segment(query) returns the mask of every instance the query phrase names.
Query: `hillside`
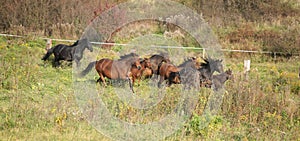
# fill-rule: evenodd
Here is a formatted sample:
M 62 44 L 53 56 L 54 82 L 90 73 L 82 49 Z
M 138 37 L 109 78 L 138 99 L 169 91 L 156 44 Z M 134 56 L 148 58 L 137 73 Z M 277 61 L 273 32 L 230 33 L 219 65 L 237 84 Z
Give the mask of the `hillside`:
M 204 17 L 204 18 L 214 30 L 218 36 L 224 49 L 239 49 L 278 52 L 283 52 L 282 56 L 290 56 L 300 52 L 299 48 L 300 42 L 299 24 L 300 10 L 299 1 L 295 0 L 283 1 L 285 0 L 270 0 L 266 1 L 256 0 L 251 1 L 229 0 L 176 0 L 178 2 L 196 11 Z M 109 8 L 120 3 L 125 2 L 125 0 L 100 1 L 94 0 L 87 1 L 59 0 L 43 2 L 24 0 L 17 3 L 13 2 L 3 1 L 0 3 L 3 7 L 0 11 L 0 32 L 23 35 L 34 35 L 56 38 L 75 39 L 79 38 L 84 30 L 91 21 L 93 19 Z M 122 18 L 122 15 L 117 14 L 114 18 Z M 167 28 L 160 32 L 173 30 Z M 122 42 L 118 40 L 114 42 Z M 76 6 L 78 3 L 80 7 Z

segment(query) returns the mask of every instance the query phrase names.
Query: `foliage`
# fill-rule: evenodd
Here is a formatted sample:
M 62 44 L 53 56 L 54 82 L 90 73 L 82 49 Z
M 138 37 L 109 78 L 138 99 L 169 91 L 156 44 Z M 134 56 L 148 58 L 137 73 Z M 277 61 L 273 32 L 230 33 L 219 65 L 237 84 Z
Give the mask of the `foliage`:
M 232 45 L 236 44 L 239 48 L 237 49 L 250 50 L 265 51 L 277 53 L 277 56 L 283 56 L 288 57 L 294 55 L 292 54 L 296 55 L 300 53 L 300 47 L 299 49 L 300 41 L 299 39 L 300 35 L 299 31 L 299 26 L 292 27 L 291 25 L 287 30 L 284 26 L 282 27 L 273 27 L 266 29 L 257 29 L 253 25 L 249 24 L 245 24 L 233 31 L 228 33 L 227 34 L 224 38 L 226 40 Z

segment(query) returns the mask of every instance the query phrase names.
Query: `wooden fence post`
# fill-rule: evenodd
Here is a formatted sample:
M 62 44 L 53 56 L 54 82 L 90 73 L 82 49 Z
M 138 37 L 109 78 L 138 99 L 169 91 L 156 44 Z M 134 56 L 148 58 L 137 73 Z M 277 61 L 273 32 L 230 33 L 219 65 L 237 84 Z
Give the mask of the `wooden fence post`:
M 250 66 L 251 62 L 250 60 L 244 60 L 244 74 L 247 81 L 248 79 L 248 74 L 250 70 Z
M 48 51 L 52 46 L 52 39 L 47 39 L 46 47 L 45 50 Z

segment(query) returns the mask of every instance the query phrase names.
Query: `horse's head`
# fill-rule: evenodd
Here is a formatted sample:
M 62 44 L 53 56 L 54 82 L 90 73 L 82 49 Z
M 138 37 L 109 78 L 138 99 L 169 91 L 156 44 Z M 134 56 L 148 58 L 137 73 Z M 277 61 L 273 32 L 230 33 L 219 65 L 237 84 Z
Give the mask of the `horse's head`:
M 93 48 L 91 43 L 88 41 L 87 44 L 87 49 L 91 51 L 89 52 L 93 52 Z
M 139 58 L 138 58 L 134 60 L 133 65 L 135 65 L 139 71 L 142 67 L 141 64 L 141 63 Z
M 144 68 L 151 68 L 152 67 L 151 62 L 149 58 L 142 58 L 144 59 L 140 59 L 140 63 L 142 64 Z
M 210 64 L 211 71 L 216 71 L 220 73 L 223 73 L 224 71 L 222 63 L 223 60 L 221 59 L 213 59 L 209 57 L 208 60 Z
M 85 47 L 83 48 L 87 48 L 90 52 L 93 52 L 93 48 L 92 45 L 87 38 L 82 38 L 84 39 L 79 40 L 79 44 L 82 44 L 80 45 Z
M 131 53 L 120 57 L 122 61 L 123 60 L 126 60 L 132 63 L 132 65 L 135 65 L 139 71 L 142 67 L 141 64 L 140 60 L 141 61 L 139 57 L 140 56 L 135 53 Z
M 226 77 L 227 80 L 232 78 L 233 77 L 232 72 L 232 71 L 233 70 L 229 69 L 225 71 Z
M 171 72 L 170 74 L 169 81 L 170 81 L 175 84 L 180 84 L 181 82 L 180 73 L 178 72 Z

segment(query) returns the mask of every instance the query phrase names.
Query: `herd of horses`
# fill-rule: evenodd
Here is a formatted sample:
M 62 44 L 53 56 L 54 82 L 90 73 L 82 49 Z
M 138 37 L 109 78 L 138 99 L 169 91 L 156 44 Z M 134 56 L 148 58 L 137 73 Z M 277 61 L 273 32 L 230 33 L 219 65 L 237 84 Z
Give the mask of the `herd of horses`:
M 187 59 L 181 64 L 177 66 L 172 63 L 167 54 L 155 54 L 148 58 L 141 58 L 138 54 L 134 53 L 130 53 L 119 57 L 121 59 L 114 60 L 106 58 L 91 62 L 80 74 L 81 78 L 87 74 L 94 68 L 97 72 L 99 76 L 98 82 L 102 83 L 106 86 L 107 84 L 105 78 L 113 80 L 128 80 L 131 91 L 134 93 L 133 85 L 137 80 L 139 84 L 141 79 L 152 79 L 157 81 L 157 87 L 161 88 L 164 83 L 168 86 L 171 86 L 173 84 L 182 84 L 185 89 L 198 89 L 201 87 L 213 88 L 214 90 L 218 90 L 223 87 L 224 83 L 232 76 L 232 72 L 230 69 L 224 72 L 222 62 L 222 60 L 218 59 L 213 59 L 210 57 L 202 58 L 203 62 L 198 62 L 196 57 L 192 57 Z M 92 52 L 93 48 L 87 39 L 82 39 L 77 41 L 71 46 L 60 44 L 48 50 L 42 60 L 45 60 L 53 53 L 55 57 L 54 60 L 54 66 L 56 67 L 60 65 L 59 61 L 62 60 L 71 61 L 75 60 L 78 66 L 80 66 L 80 61 L 82 58 L 84 49 L 87 48 Z M 214 72 L 220 73 L 214 76 Z

